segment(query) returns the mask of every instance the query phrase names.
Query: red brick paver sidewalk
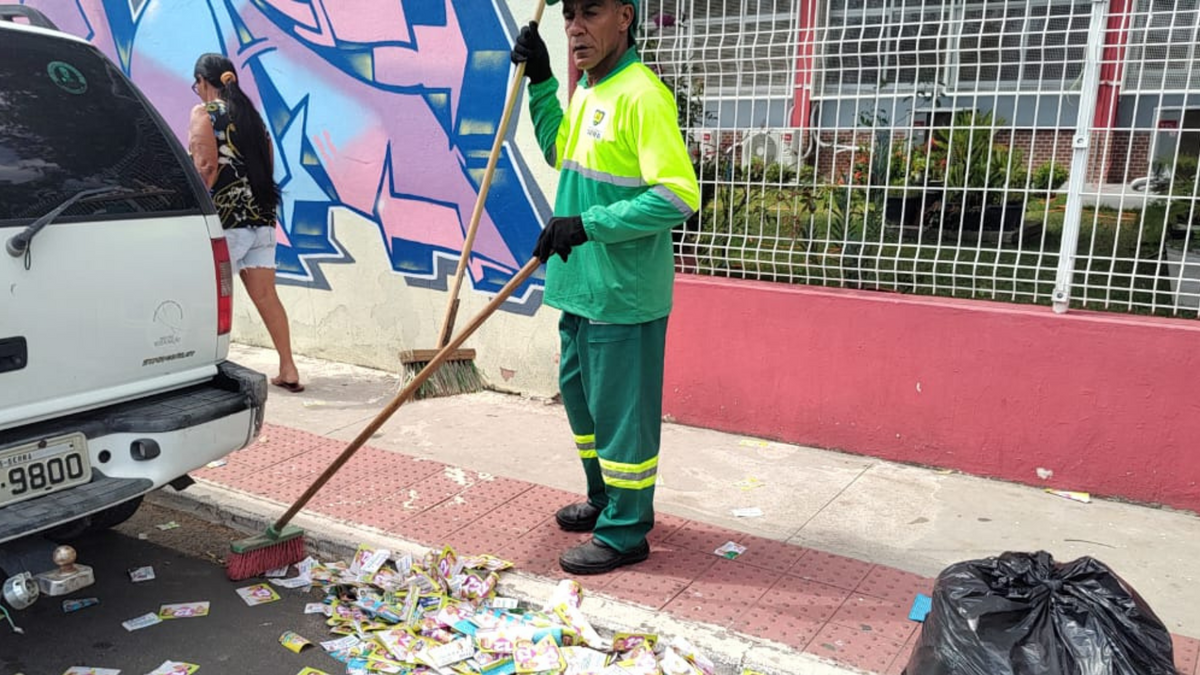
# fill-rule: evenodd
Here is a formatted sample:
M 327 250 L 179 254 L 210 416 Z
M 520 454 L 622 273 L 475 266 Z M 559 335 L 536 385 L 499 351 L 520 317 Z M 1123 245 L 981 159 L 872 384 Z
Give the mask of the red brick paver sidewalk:
M 608 574 L 579 579 L 589 592 L 776 642 L 850 666 L 877 673 L 899 674 L 905 666 L 919 625 L 906 618 L 916 593 L 931 593 L 933 580 L 895 569 L 801 547 L 671 515 L 659 514 L 650 538 L 653 554 L 648 562 Z M 561 532 L 552 517 L 557 508 L 580 499 L 580 495 L 508 478 L 485 476 L 469 470 L 367 446 L 314 498 L 307 510 L 431 546 L 451 545 L 463 554 L 492 553 L 513 561 L 519 571 L 544 577 L 563 578 L 556 561 L 560 551 L 588 536 Z M 289 502 L 299 496 L 345 446 L 345 442 L 285 427 L 268 425 L 255 445 L 229 456 L 227 465 L 195 472 L 195 477 L 277 502 Z M 1183 675 L 1199 675 L 1200 641 L 1176 636 L 1176 661 Z M 725 560 L 712 551 L 729 540 L 748 548 L 737 560 Z

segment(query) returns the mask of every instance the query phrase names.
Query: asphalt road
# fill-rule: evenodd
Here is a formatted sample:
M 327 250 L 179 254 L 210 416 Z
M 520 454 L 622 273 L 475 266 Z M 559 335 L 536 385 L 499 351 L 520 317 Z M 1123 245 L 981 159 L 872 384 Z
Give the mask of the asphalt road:
M 147 504 L 131 520 L 114 531 L 85 536 L 74 543 L 78 551 L 78 562 L 93 566 L 97 583 L 67 597 L 97 597 L 101 604 L 64 614 L 60 598 L 42 598 L 33 606 L 12 616 L 25 635 L 14 634 L 0 616 L 0 675 L 60 675 L 73 666 L 119 669 L 122 675 L 145 675 L 167 660 L 198 664 L 200 675 L 294 675 L 307 665 L 335 675 L 345 672 L 345 666 L 326 655 L 317 642 L 337 637 L 328 634 L 322 615 L 304 615 L 305 603 L 321 601 L 320 591 L 276 589 L 282 600 L 251 607 L 235 591 L 263 580 L 230 583 L 219 563 L 231 540 L 244 535 Z M 162 604 L 208 600 L 212 604 L 207 617 L 173 619 L 130 633 L 121 622 L 158 610 Z M 278 644 L 280 635 L 291 629 L 315 643 L 297 655 Z M 157 579 L 134 584 L 129 578 L 128 568 L 152 565 Z M 172 520 L 181 526 L 164 532 L 154 526 Z

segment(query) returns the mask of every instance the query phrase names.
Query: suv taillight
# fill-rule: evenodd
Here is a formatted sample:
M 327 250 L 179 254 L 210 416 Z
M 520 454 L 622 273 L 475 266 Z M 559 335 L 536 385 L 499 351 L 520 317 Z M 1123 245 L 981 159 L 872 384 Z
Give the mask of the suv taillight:
M 230 333 L 232 325 L 233 293 L 233 282 L 232 265 L 225 237 L 211 239 L 218 301 L 217 307 L 218 311 L 217 318 L 218 335 L 224 335 Z

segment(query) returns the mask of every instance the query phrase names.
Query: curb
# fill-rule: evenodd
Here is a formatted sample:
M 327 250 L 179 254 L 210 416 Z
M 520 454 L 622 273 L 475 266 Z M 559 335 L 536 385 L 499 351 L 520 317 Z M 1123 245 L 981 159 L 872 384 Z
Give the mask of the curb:
M 612 632 L 651 632 L 669 636 L 680 635 L 689 640 L 717 666 L 719 675 L 738 675 L 746 668 L 764 675 L 862 675 L 863 671 L 832 663 L 815 655 L 799 652 L 774 642 L 734 633 L 713 625 L 680 620 L 658 611 L 596 595 L 586 595 L 581 609 L 597 629 Z M 198 479 L 187 491 L 158 490 L 147 495 L 148 502 L 207 521 L 251 534 L 262 532 L 287 506 Z M 429 551 L 428 547 L 367 526 L 359 526 L 301 511 L 291 523 L 305 530 L 306 548 L 309 554 L 324 560 L 349 559 L 361 543 L 422 555 Z M 498 590 L 503 595 L 534 604 L 540 604 L 551 595 L 557 581 L 514 570 L 503 574 Z

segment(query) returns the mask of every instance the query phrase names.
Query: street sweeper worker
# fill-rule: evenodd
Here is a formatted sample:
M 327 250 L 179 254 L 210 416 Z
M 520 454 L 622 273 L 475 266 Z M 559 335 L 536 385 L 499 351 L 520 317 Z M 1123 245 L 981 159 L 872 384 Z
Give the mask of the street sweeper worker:
M 665 337 L 672 300 L 674 265 L 671 229 L 685 222 L 699 206 L 699 186 L 680 130 L 675 97 L 640 59 L 634 44 L 637 8 L 631 0 L 561 0 L 570 58 L 583 75 L 564 114 L 558 98 L 559 83 L 552 73 L 551 60 L 536 23 L 523 27 L 510 56 L 515 63 L 525 63 L 529 84 L 530 110 L 537 138 L 547 161 L 561 172 L 553 213 L 533 252 L 546 266 L 545 303 L 560 310 L 560 391 L 587 481 L 587 501 L 563 507 L 555 516 L 561 529 L 592 532 L 592 539 L 560 554 L 561 569 L 572 574 L 597 574 L 642 561 L 650 555 L 646 537 L 654 523 L 653 500 L 660 444 Z

